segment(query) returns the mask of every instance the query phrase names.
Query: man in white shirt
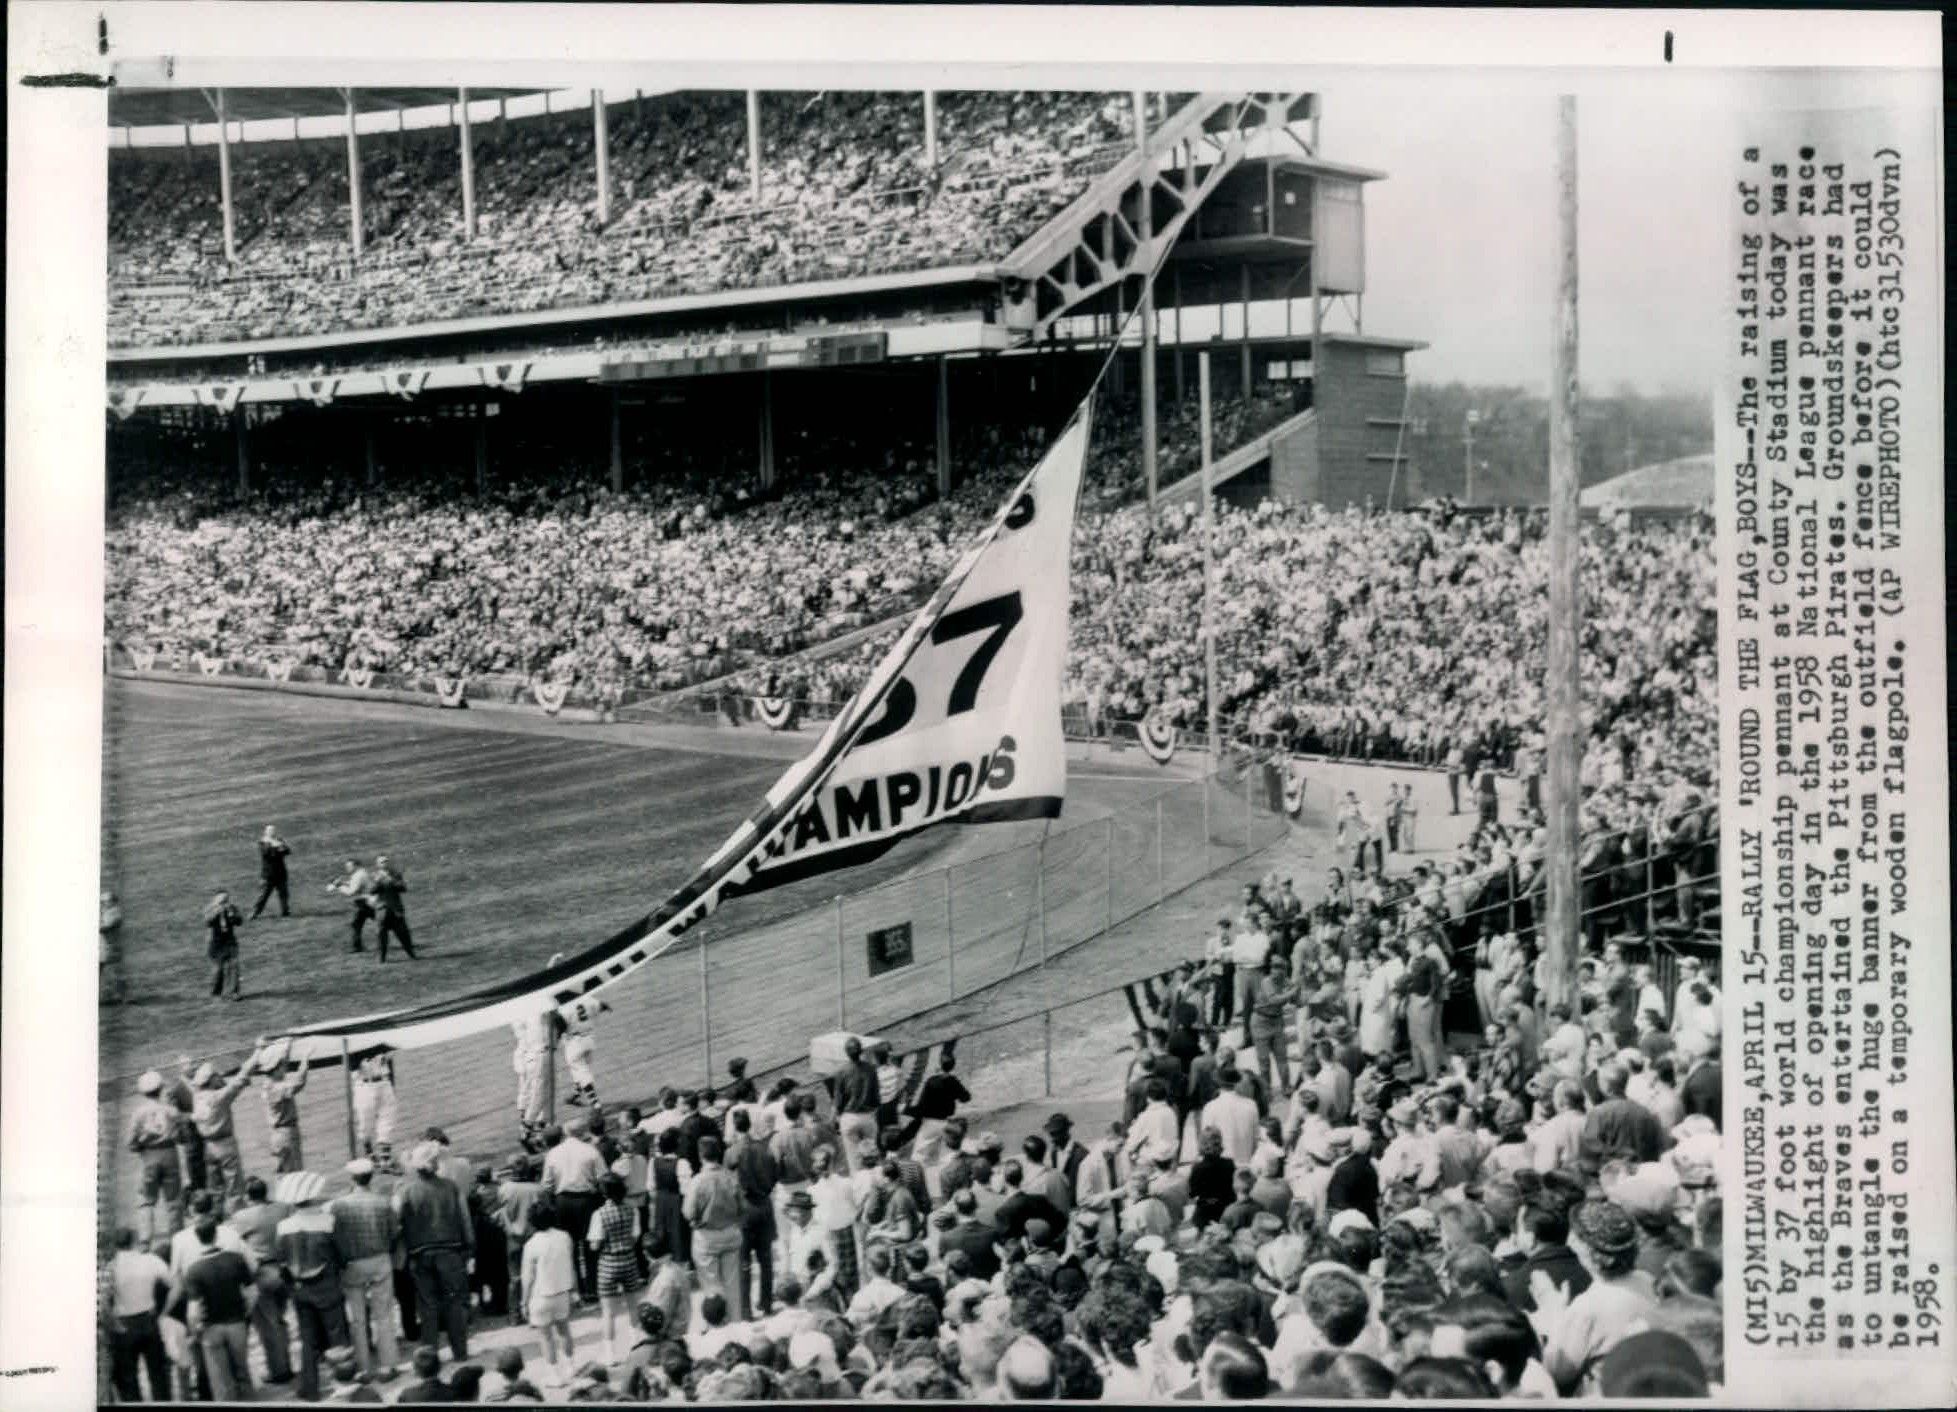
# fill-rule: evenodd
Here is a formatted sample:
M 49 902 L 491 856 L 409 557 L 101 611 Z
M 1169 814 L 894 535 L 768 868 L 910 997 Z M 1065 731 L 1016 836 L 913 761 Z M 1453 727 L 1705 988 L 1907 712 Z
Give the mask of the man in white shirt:
M 146 1368 L 152 1402 L 172 1400 L 170 1371 L 157 1320 L 157 1309 L 171 1286 L 171 1272 L 161 1259 L 137 1246 L 135 1230 L 126 1227 L 117 1231 L 117 1248 L 106 1271 L 109 1288 L 109 1337 L 113 1384 L 120 1399 L 132 1403 L 141 1400 L 138 1371 Z
M 1164 1156 L 1174 1159 L 1179 1154 L 1181 1133 L 1175 1110 L 1168 1104 L 1168 1087 L 1161 1079 L 1151 1079 L 1145 1091 L 1146 1104 L 1129 1129 L 1123 1149 L 1131 1167 L 1151 1167 L 1155 1161 Z
M 1376 1164 L 1379 1184 L 1382 1191 L 1401 1181 L 1411 1182 L 1420 1192 L 1430 1192 L 1436 1187 L 1440 1174 L 1439 1156 L 1431 1134 L 1421 1130 L 1419 1110 L 1411 1098 L 1403 1098 L 1385 1114 L 1385 1130 L 1389 1139 Z
M 200 1191 L 193 1197 L 188 1224 L 171 1235 L 168 1267 L 171 1278 L 180 1281 L 205 1248 L 193 1229 L 200 1217 L 207 1214 L 216 1216 L 216 1199 L 209 1191 Z M 219 1250 L 232 1251 L 242 1256 L 255 1276 L 259 1260 L 228 1221 L 217 1225 L 216 1246 Z
M 1236 1075 L 1234 1085 L 1227 1086 L 1203 1108 L 1199 1123 L 1200 1128 L 1215 1128 L 1222 1136 L 1225 1155 L 1237 1166 L 1248 1165 L 1258 1143 L 1260 1113 L 1255 1097 L 1255 1085 L 1247 1075 Z

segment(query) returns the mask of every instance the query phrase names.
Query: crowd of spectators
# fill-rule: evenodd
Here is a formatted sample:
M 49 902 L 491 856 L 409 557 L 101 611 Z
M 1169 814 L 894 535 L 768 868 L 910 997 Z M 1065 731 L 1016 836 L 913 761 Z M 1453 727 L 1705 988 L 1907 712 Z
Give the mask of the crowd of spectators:
M 323 333 L 994 261 L 1040 227 L 1133 145 L 1128 96 L 1102 93 L 946 93 L 938 96 L 939 163 L 926 165 L 921 95 L 839 92 L 762 94 L 760 190 L 750 184 L 743 95 L 730 92 L 676 92 L 608 106 L 608 149 L 614 192 L 609 222 L 598 221 L 593 124 L 588 109 L 479 125 L 473 131 L 478 231 L 466 236 L 455 133 L 445 128 L 363 138 L 363 255 L 353 256 L 344 141 L 329 139 L 239 145 L 232 156 L 236 263 L 226 262 L 213 151 L 113 150 L 110 160 L 109 331 L 112 346 L 157 346 Z
M 1044 444 L 1041 428 L 972 423 L 954 446 L 961 482 L 940 501 L 926 447 L 850 429 L 798 432 L 779 447 L 780 490 L 768 496 L 676 443 L 659 448 L 671 463 L 615 495 L 572 458 L 568 475 L 472 493 L 459 472 L 407 481 L 390 469 L 386 491 L 280 475 L 242 502 L 175 467 L 168 457 L 113 457 L 106 636 L 181 656 L 363 667 L 408 678 L 512 675 L 564 684 L 599 703 L 739 672 L 733 691 L 798 699 L 819 713 L 848 699 L 889 640 L 886 632 L 824 659 L 775 660 L 896 615 L 926 594 Z M 1544 657 L 1547 553 L 1541 513 L 1463 514 L 1444 502 L 1406 512 L 1282 506 L 1268 500 L 1249 510 L 1219 503 L 1214 521 L 1220 713 L 1231 736 L 1296 751 L 1418 762 L 1473 776 L 1484 763 L 1534 779 L 1543 770 L 1541 677 L 1513 667 Z M 1709 524 L 1696 520 L 1587 523 L 1580 550 L 1586 605 L 1580 654 L 1589 739 L 1583 779 L 1597 826 L 1630 827 L 1657 793 L 1709 788 L 1715 757 L 1713 550 Z M 1074 606 L 1066 704 L 1089 731 L 1156 715 L 1187 731 L 1204 727 L 1200 517 L 1186 500 L 1149 512 L 1133 502 L 1139 457 L 1132 413 L 1113 398 L 1097 420 L 1073 557 Z M 1284 393 L 1263 393 L 1219 418 L 1220 451 L 1291 413 Z M 1172 411 L 1163 420 L 1164 484 L 1197 456 L 1192 419 Z
M 398 1171 L 356 1158 L 338 1199 L 313 1172 L 244 1183 L 244 1201 L 197 1189 L 182 1229 L 174 1182 L 148 1181 L 147 1230 L 122 1229 L 102 1272 L 103 1318 L 117 1391 L 134 1401 L 145 1363 L 159 1396 L 248 1391 L 248 1341 L 307 1397 L 371 1401 L 398 1378 L 394 1401 L 1099 1400 L 1699 1398 L 1723 1384 L 1720 1003 L 1715 970 L 1689 955 L 1660 975 L 1635 928 L 1584 942 L 1565 986 L 1506 908 L 1478 905 L 1434 870 L 1377 855 L 1307 904 L 1288 879 L 1264 878 L 1153 998 L 1112 1121 L 1086 1131 L 1064 1110 L 1012 1141 L 976 1122 L 952 1056 L 919 1086 L 883 1047 L 851 1043 L 835 1077 L 759 1087 L 734 1060 L 725 1090 L 663 1091 L 643 1108 L 587 1110 L 497 1163 L 463 1161 L 432 1128 Z M 172 1160 L 172 1105 L 162 1075 L 146 1074 L 130 1134 L 147 1167 Z M 1440 1018 L 1466 946 L 1483 1043 L 1442 1042 Z M 541 1360 L 512 1345 L 472 1358 L 470 1342 L 509 1322 L 542 1338 Z M 211 1072 L 195 1081 L 225 1095 L 246 1081 Z M 1502 830 L 1487 820 L 1460 857 Z M 431 1272 L 466 1263 L 452 1289 Z M 286 1314 L 301 1332 L 295 1369 Z
M 662 439 L 657 470 L 619 496 L 599 485 L 590 463 L 565 454 L 566 475 L 509 481 L 477 496 L 458 469 L 406 478 L 390 467 L 384 492 L 307 474 L 276 472 L 242 500 L 209 474 L 191 475 L 164 445 L 122 441 L 113 456 L 106 635 L 182 657 L 197 652 L 230 660 L 364 668 L 406 677 L 513 675 L 568 683 L 601 702 L 719 675 L 890 617 L 926 594 L 1043 446 L 1039 429 L 972 423 L 953 447 L 962 481 L 940 501 L 927 448 L 841 422 L 783 437 L 776 458 L 782 492 L 774 497 L 721 472 L 712 447 Z M 1138 434 L 1128 409 L 1115 405 L 1096 424 L 1089 498 L 1096 505 L 1132 492 Z M 1269 393 L 1218 421 L 1230 439 L 1288 415 L 1289 402 Z M 1173 415 L 1163 423 L 1164 464 L 1174 469 L 1195 456 L 1192 419 Z

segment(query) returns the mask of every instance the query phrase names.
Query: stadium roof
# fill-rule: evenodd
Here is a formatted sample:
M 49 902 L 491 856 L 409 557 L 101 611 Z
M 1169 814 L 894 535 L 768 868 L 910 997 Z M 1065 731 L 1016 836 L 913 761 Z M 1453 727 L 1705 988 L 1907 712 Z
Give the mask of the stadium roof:
M 215 122 L 214 90 L 199 88 L 113 88 L 108 91 L 109 124 L 113 127 L 135 127 L 201 125 Z M 346 103 L 343 89 L 337 87 L 250 87 L 225 89 L 226 116 L 235 122 L 345 116 Z M 356 89 L 357 111 L 367 113 L 442 106 L 458 101 L 457 88 L 415 88 Z M 470 89 L 471 100 L 490 100 L 522 96 L 544 90 L 527 87 Z
M 1710 505 L 1714 497 L 1712 454 L 1704 453 L 1636 468 L 1603 482 L 1582 489 L 1579 500 L 1585 507 L 1645 509 L 1687 509 Z

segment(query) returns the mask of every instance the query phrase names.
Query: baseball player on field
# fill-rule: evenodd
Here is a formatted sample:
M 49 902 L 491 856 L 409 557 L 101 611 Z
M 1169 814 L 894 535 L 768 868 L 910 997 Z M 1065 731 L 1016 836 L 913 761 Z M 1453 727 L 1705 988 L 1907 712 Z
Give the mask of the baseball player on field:
M 579 998 L 562 1009 L 565 1059 L 576 1089 L 567 1101 L 573 1105 L 597 1105 L 598 1098 L 592 1061 L 595 1054 L 595 1022 L 598 1014 L 611 1010 L 608 1003 L 595 997 Z M 553 968 L 564 960 L 563 953 L 556 953 L 549 964 Z
M 374 1159 L 376 1166 L 385 1169 L 392 1166 L 392 1144 L 398 1110 L 391 1054 L 385 1051 L 376 1051 L 361 1059 L 356 1065 L 354 1077 L 354 1099 L 356 1138 L 361 1151 Z

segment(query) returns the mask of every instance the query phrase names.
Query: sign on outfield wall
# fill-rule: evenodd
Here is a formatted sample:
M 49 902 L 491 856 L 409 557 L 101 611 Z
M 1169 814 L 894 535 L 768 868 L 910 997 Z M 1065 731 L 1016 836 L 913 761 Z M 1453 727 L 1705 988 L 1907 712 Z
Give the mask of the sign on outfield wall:
M 869 932 L 866 939 L 867 971 L 872 978 L 910 965 L 914 958 L 912 926 L 909 921 Z

